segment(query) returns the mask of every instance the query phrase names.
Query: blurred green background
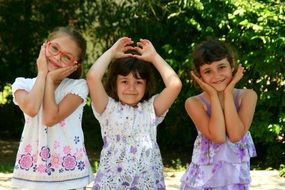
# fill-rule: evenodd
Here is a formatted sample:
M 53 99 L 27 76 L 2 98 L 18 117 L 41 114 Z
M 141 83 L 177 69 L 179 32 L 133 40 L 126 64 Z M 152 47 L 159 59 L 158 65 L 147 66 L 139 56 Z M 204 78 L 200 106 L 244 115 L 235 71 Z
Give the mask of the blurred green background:
M 135 40 L 146 38 L 152 41 L 157 50 L 177 72 L 183 83 L 183 88 L 178 98 L 169 111 L 165 120 L 158 128 L 158 141 L 162 154 L 165 167 L 176 170 L 185 169 L 191 158 L 193 143 L 196 136 L 196 131 L 184 108 L 184 102 L 187 97 L 199 93 L 199 89 L 192 85 L 189 73 L 192 66 L 191 52 L 196 44 L 210 37 L 218 38 L 230 44 L 237 54 L 239 63 L 245 67 L 246 71 L 245 75 L 238 85 L 239 89 L 244 87 L 254 89 L 258 95 L 258 101 L 253 123 L 250 129 L 257 149 L 258 157 L 252 159 L 252 169 L 274 168 L 284 172 L 285 148 L 284 126 L 285 120 L 285 66 L 284 62 L 285 56 L 285 6 L 284 1 L 278 0 L 178 0 L 69 0 L 0 0 L 0 143 L 1 148 L 0 161 L 0 172 L 12 172 L 17 148 L 24 122 L 22 113 L 18 107 L 12 103 L 11 86 L 16 77 L 36 77 L 35 63 L 41 46 L 48 34 L 54 27 L 70 25 L 74 27 L 84 35 L 88 42 L 88 55 L 84 63 L 85 73 L 100 54 L 114 43 L 119 37 L 128 36 Z M 94 171 L 96 171 L 102 143 L 99 125 L 92 113 L 89 100 L 84 112 L 83 125 L 86 146 Z M 163 85 L 158 77 L 159 86 Z

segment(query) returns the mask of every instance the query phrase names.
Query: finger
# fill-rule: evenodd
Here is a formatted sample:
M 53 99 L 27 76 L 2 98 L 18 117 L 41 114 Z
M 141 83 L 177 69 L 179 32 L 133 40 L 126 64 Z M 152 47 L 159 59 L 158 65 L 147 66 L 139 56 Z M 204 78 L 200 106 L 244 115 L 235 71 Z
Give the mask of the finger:
M 138 52 L 140 54 L 142 54 L 142 48 L 138 47 L 134 47 L 134 50 Z
M 135 50 L 136 49 L 132 46 L 127 46 L 125 47 L 124 48 L 124 52 L 131 51 Z
M 141 48 L 142 50 L 144 45 L 142 42 L 141 42 L 137 42 L 137 47 Z

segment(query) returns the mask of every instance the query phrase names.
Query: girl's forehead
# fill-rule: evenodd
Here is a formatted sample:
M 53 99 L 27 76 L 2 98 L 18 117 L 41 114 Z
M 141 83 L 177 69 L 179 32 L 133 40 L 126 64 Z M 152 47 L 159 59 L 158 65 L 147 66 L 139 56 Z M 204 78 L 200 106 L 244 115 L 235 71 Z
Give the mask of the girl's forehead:
M 222 59 L 217 61 L 214 61 L 210 63 L 207 64 L 207 63 L 200 66 L 200 68 L 207 67 L 214 67 L 218 66 L 222 64 L 230 64 L 227 58 Z

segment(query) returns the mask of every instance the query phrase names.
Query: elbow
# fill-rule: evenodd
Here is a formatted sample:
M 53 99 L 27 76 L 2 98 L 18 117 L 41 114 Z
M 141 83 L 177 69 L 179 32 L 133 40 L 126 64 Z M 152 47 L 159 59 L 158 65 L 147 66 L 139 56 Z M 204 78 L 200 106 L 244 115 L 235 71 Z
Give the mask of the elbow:
M 28 116 L 33 117 L 34 117 L 38 114 L 39 110 L 40 109 L 32 108 L 27 108 L 29 109 L 25 109 L 25 112 Z
M 233 135 L 228 137 L 230 141 L 230 142 L 235 143 L 239 142 L 240 141 L 242 137 L 237 135 Z
M 210 140 L 212 140 L 212 142 L 214 142 L 216 144 L 224 144 L 226 141 L 226 135 L 219 135 L 221 136 L 216 136 Z
M 226 142 L 226 138 L 216 138 L 212 140 L 215 144 L 224 144 Z
M 86 75 L 87 84 L 89 80 L 89 82 L 95 80 L 95 76 L 96 77 L 93 72 L 89 71 L 88 71 Z
M 172 82 L 173 89 L 177 92 L 180 93 L 180 92 L 182 88 L 182 83 L 180 79 L 178 77 L 178 79 Z
M 31 112 L 26 112 L 27 115 L 31 117 L 35 117 L 37 114 L 37 112 L 35 112 L 29 111 Z
M 43 117 L 43 124 L 48 127 L 51 127 L 55 125 L 57 123 L 55 123 L 53 118 L 49 117 Z

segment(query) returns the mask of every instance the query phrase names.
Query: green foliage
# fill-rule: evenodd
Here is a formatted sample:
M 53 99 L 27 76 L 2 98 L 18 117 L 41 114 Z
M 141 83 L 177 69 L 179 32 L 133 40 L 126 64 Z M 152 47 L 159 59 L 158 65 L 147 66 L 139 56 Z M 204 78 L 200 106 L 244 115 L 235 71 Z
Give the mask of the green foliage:
M 1 54 L 0 75 L 0 90 L 3 94 L 8 91 L 6 85 L 12 83 L 16 77 L 21 76 L 31 77 L 35 76 L 35 62 L 41 44 L 50 30 L 59 25 L 73 25 L 82 32 L 88 41 L 88 56 L 84 67 L 86 71 L 93 62 L 102 52 L 108 48 L 121 36 L 131 36 L 135 41 L 141 38 L 146 38 L 151 40 L 158 51 L 177 72 L 183 83 L 183 89 L 175 103 L 169 111 L 165 120 L 158 128 L 158 140 L 162 151 L 168 152 L 170 148 L 176 151 L 186 150 L 191 152 L 193 142 L 196 136 L 196 131 L 191 120 L 184 109 L 184 101 L 190 96 L 197 94 L 200 90 L 194 86 L 189 75 L 192 65 L 191 53 L 194 46 L 209 37 L 218 38 L 226 42 L 234 48 L 237 54 L 238 62 L 246 68 L 246 72 L 238 87 L 244 87 L 254 89 L 259 96 L 255 116 L 250 130 L 257 146 L 258 158 L 277 168 L 285 159 L 284 151 L 285 133 L 285 109 L 285 81 L 284 77 L 285 69 L 284 59 L 285 43 L 284 27 L 285 23 L 285 3 L 279 0 L 271 1 L 254 0 L 250 2 L 246 0 L 230 0 L 220 1 L 198 0 L 193 1 L 181 0 L 109 0 L 55 1 L 47 0 L 19 1 L 3 0 L 0 4 L 0 50 Z M 84 116 L 84 128 L 86 139 L 91 151 L 99 150 L 102 145 L 99 126 L 92 114 L 89 101 Z M 22 122 L 22 116 L 18 108 L 12 105 L 11 97 L 4 95 L 8 102 L 0 106 L 0 113 L 4 114 L 5 122 L 0 122 L 6 128 L 17 128 L 13 131 L 14 136 L 19 130 L 18 124 Z M 172 160 L 181 159 L 172 153 Z M 96 161 L 99 155 L 91 155 Z M 7 118 L 13 121 L 8 124 Z M 188 153 L 188 159 L 192 153 Z

